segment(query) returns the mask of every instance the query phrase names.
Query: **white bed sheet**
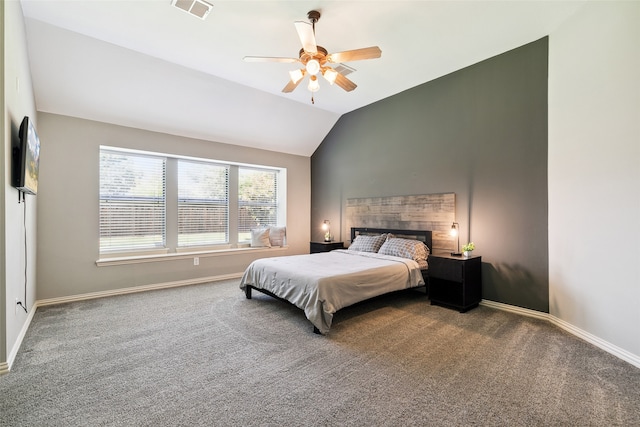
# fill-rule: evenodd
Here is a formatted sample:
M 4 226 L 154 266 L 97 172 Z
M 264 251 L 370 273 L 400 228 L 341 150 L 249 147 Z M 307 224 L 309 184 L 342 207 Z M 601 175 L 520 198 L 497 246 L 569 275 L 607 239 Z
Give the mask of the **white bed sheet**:
M 413 260 L 374 253 L 343 250 L 335 250 L 330 252 L 259 259 L 251 263 L 244 273 L 240 283 L 240 289 L 245 290 L 247 285 L 268 291 L 290 302 L 303 310 L 306 316 L 321 333 L 327 333 L 331 327 L 333 316 L 340 309 L 367 299 L 390 292 L 425 285 L 418 263 Z

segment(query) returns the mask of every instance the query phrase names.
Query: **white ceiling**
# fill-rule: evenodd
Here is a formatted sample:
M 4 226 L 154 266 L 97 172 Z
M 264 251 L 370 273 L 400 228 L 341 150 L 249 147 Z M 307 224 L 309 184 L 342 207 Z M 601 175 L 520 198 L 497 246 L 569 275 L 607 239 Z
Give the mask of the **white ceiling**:
M 210 0 L 215 8 L 204 22 L 172 6 L 170 0 L 21 0 L 27 31 L 27 39 L 37 110 L 173 134 L 306 156 L 311 156 L 341 115 L 548 35 L 581 6 L 584 1 L 276 1 Z M 323 14 L 316 26 L 316 41 L 331 53 L 376 45 L 382 49 L 382 58 L 345 64 L 357 70 L 348 77 L 359 86 L 349 93 L 320 79 L 321 90 L 315 94 L 315 105 L 304 82 L 291 94 L 281 93 L 295 64 L 243 62 L 246 55 L 296 57 L 301 46 L 293 22 L 307 19 L 307 11 L 317 9 Z

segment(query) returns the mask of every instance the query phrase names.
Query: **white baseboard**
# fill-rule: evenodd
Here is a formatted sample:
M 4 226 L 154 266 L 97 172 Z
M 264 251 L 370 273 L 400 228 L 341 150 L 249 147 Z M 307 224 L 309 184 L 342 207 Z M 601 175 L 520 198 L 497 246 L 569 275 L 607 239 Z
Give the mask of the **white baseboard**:
M 77 295 L 39 300 L 35 303 L 38 307 L 64 303 L 93 299 L 105 297 L 135 293 L 148 291 L 206 283 L 240 278 L 243 273 L 232 274 L 206 277 L 170 282 L 132 287 L 107 291 L 103 291 Z
M 41 300 L 37 300 L 32 307 L 16 341 L 10 353 L 9 353 L 7 362 L 0 362 L 0 375 L 9 372 L 28 329 L 35 313 L 38 307 L 99 298 L 162 289 L 206 283 L 234 279 L 240 278 L 243 273 L 241 273 L 213 276 L 170 282 L 126 288 L 114 290 L 89 293 Z
M 549 320 L 549 314 L 542 312 L 511 305 L 483 299 L 479 304 L 489 307 L 522 315 L 529 317 L 532 317 L 544 320 Z
M 0 375 L 4 374 L 9 372 L 24 338 L 27 332 L 31 322 L 35 314 L 37 307 L 37 301 L 31 308 L 17 338 L 13 347 L 8 355 L 7 362 L 5 363 L 0 363 Z
M 640 368 L 640 356 L 635 355 L 600 338 L 588 332 L 584 331 L 565 321 L 554 316 L 550 315 L 550 321 L 561 328 L 572 334 L 581 338 L 590 343 L 615 356 L 639 368 Z
M 640 356 L 631 353 L 608 342 L 565 321 L 550 314 L 520 307 L 496 302 L 488 300 L 482 300 L 480 304 L 489 307 L 539 319 L 546 320 L 570 333 L 623 360 L 639 368 L 640 368 Z

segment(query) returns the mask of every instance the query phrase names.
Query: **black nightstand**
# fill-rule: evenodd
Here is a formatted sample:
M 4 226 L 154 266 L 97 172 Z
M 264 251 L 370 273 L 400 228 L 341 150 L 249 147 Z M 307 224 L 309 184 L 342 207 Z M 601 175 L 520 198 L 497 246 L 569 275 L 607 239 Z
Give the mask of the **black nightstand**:
M 310 253 L 314 253 L 327 252 L 337 249 L 344 249 L 344 242 L 310 242 Z
M 481 256 L 459 257 L 444 255 L 429 255 L 428 262 L 429 288 L 429 295 L 431 303 L 459 310 L 461 313 L 477 306 L 481 300 L 482 286 L 481 263 Z

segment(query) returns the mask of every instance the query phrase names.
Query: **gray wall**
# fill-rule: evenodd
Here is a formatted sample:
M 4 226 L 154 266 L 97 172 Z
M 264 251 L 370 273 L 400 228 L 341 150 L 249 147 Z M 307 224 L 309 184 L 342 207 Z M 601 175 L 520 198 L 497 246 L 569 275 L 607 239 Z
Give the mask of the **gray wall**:
M 343 218 L 346 198 L 456 192 L 456 217 L 461 227 L 461 244 L 472 240 L 476 245 L 476 252 L 483 256 L 483 298 L 540 311 L 548 312 L 547 102 L 548 38 L 537 41 L 383 100 L 343 116 L 313 155 L 311 161 L 312 204 L 311 217 L 311 239 L 321 239 L 320 225 L 325 218 L 334 223 L 336 239 L 348 240 Z
M 308 253 L 309 248 L 310 182 L 310 158 L 187 138 L 46 113 L 39 113 L 39 134 L 42 142 L 38 215 L 38 229 L 37 296 L 38 300 L 65 297 L 97 292 L 107 292 L 125 288 L 194 280 L 200 278 L 241 274 L 251 261 L 259 257 Z M 219 160 L 287 168 L 287 235 L 288 249 L 269 252 L 233 254 L 213 256 L 200 255 L 200 266 L 194 266 L 192 259 L 170 260 L 138 264 L 97 267 L 95 263 L 99 256 L 99 145 L 106 145 Z
M 12 142 L 17 139 L 20 124 L 25 115 L 34 120 L 37 128 L 36 109 L 26 46 L 26 35 L 20 1 L 1 1 L 0 7 L 0 43 L 0 74 L 4 79 L 0 94 L 0 103 L 2 110 L 2 143 L 3 149 L 0 158 L 1 171 L 0 186 L 3 190 L 0 200 L 0 274 L 0 374 L 8 369 L 18 350 L 20 335 L 28 320 L 28 315 L 21 309 L 15 311 L 15 302 L 16 298 L 27 306 L 31 310 L 35 301 L 36 275 L 35 261 L 37 196 L 26 196 L 27 204 L 18 203 L 18 191 L 11 186 L 11 154 Z M 27 286 L 25 300 L 25 261 Z M 25 260 L 25 243 L 27 247 L 27 255 Z

